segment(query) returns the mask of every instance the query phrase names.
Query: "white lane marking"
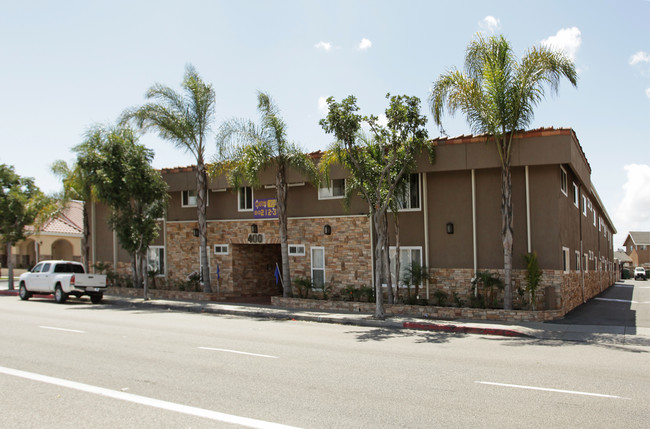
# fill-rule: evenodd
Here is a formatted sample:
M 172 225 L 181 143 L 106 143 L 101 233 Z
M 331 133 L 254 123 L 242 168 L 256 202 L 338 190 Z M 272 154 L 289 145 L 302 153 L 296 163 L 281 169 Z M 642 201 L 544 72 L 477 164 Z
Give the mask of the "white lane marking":
M 246 355 L 260 357 L 278 359 L 278 357 L 269 355 L 251 353 L 233 350 L 216 348 L 202 347 L 198 347 L 199 349 L 213 351 L 218 351 L 232 353 Z
M 481 381 L 475 381 L 475 383 L 487 385 L 491 385 L 505 387 L 518 388 L 523 389 L 545 391 L 559 393 L 565 393 L 569 394 L 591 396 L 607 398 L 620 399 L 631 399 L 618 396 L 602 394 L 585 392 L 565 390 L 547 388 L 528 386 L 509 384 L 498 383 Z
M 45 329 L 61 331 L 67 332 L 80 333 L 86 333 L 85 331 L 69 329 L 53 327 L 43 326 L 39 326 L 40 328 Z
M 636 301 L 627 300 L 608 298 L 594 298 L 594 300 L 605 301 L 612 302 L 631 303 L 639 303 Z
M 271 422 L 232 415 L 184 405 L 160 400 L 85 384 L 29 372 L 4 367 L 0 366 L 0 373 L 40 382 L 51 384 L 76 390 L 89 393 L 148 406 L 218 421 L 253 428 L 290 429 L 294 427 Z

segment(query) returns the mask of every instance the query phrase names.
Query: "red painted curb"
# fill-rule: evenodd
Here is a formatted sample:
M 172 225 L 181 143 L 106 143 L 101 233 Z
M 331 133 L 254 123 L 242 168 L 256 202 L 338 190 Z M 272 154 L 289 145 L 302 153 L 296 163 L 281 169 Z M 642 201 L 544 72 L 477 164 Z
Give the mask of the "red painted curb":
M 450 332 L 457 333 L 463 333 L 487 335 L 494 335 L 510 337 L 526 337 L 529 336 L 517 331 L 505 329 L 472 327 L 451 325 L 445 325 L 429 323 L 405 322 L 403 324 L 403 328 L 413 329 Z
M 18 296 L 18 290 L 0 290 L 0 296 Z

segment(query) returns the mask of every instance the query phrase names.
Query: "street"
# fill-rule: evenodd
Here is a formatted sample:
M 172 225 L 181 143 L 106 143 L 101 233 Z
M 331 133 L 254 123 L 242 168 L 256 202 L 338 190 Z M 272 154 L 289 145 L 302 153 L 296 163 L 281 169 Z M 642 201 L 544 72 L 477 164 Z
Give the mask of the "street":
M 371 328 L 291 321 L 276 321 L 118 306 L 109 303 L 92 306 L 88 300 L 71 300 L 65 305 L 55 304 L 51 298 L 20 301 L 16 296 L 0 296 L 0 409 L 3 427 L 24 428 L 92 427 L 97 428 L 136 427 L 140 428 L 279 427 L 327 428 L 332 427 L 646 427 L 650 418 L 650 347 L 455 334 Z

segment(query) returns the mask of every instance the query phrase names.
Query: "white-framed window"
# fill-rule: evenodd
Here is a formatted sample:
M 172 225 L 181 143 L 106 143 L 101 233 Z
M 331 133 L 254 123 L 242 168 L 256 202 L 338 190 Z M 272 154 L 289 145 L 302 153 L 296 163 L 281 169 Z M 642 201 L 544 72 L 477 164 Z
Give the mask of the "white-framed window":
M 562 247 L 562 260 L 563 264 L 562 268 L 564 273 L 569 273 L 570 271 L 570 252 L 568 248 L 566 247 Z
M 345 179 L 334 179 L 329 182 L 329 187 L 320 187 L 318 192 L 318 196 L 319 200 L 324 199 L 343 198 L 345 195 Z
M 390 257 L 391 275 L 392 284 L 399 284 L 400 287 L 405 286 L 404 280 L 411 275 L 416 274 L 414 271 L 423 267 L 422 258 L 422 248 L 414 246 L 400 246 L 400 269 L 399 276 L 396 275 L 396 247 L 390 247 L 389 252 Z M 415 286 L 412 283 L 411 286 Z
M 575 182 L 573 182 L 573 202 L 575 206 L 575 207 L 579 208 L 579 189 Z
M 593 225 L 595 228 L 596 224 L 596 211 L 594 207 L 593 214 Z
M 249 211 L 253 211 L 253 192 L 252 187 L 240 187 L 238 190 L 238 211 L 242 212 Z
M 228 255 L 229 253 L 229 245 L 227 244 L 215 244 L 214 247 L 214 254 L 217 255 Z
M 166 276 L 165 257 L 165 250 L 164 246 L 149 246 L 147 253 L 147 265 L 149 271 L 155 271 L 157 276 Z
M 317 289 L 322 289 L 325 283 L 325 251 L 324 247 L 311 247 L 311 275 L 313 287 Z
M 560 166 L 561 172 L 561 189 L 562 193 L 566 196 L 568 196 L 568 178 L 567 173 L 564 167 Z
M 397 196 L 398 205 L 400 210 L 419 210 L 421 206 L 420 205 L 420 174 L 415 173 L 409 175 L 408 184 L 401 195 Z
M 305 256 L 305 246 L 303 245 L 293 245 L 289 244 L 288 249 L 289 256 Z
M 575 263 L 576 271 L 580 271 L 581 270 L 580 265 L 581 267 L 581 256 L 579 251 L 575 251 Z
M 583 209 L 582 211 L 584 216 L 586 217 L 587 215 L 587 200 L 585 195 L 583 193 L 582 197 Z
M 195 190 L 188 190 L 182 191 L 182 207 L 196 207 L 197 205 L 197 190 L 193 189 Z
M 583 263 L 583 267 L 585 272 L 588 272 L 588 254 L 586 253 L 584 253 Z

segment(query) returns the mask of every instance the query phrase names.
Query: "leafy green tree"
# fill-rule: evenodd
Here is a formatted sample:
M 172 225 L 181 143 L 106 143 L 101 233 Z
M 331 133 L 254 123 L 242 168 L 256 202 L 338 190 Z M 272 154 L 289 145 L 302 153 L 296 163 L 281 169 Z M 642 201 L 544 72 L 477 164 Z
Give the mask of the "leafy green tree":
M 142 130 L 156 130 L 162 138 L 170 141 L 178 148 L 190 153 L 195 157 L 196 163 L 197 214 L 200 240 L 200 254 L 201 284 L 204 292 L 211 292 L 210 272 L 208 262 L 206 209 L 207 205 L 207 175 L 205 163 L 205 154 L 207 135 L 210 130 L 214 114 L 215 94 L 211 84 L 205 84 L 193 66 L 188 65 L 181 86 L 184 93 L 180 94 L 169 87 L 155 83 L 146 93 L 146 98 L 154 100 L 138 108 L 125 111 L 121 121 L 132 121 Z
M 144 296 L 147 300 L 147 266 L 146 259 L 148 247 L 159 234 L 158 220 L 163 216 L 168 196 L 167 186 L 159 172 L 153 169 L 150 164 L 153 158 L 153 151 L 139 144 L 133 130 L 124 126 L 105 129 L 97 127 L 90 131 L 83 148 L 76 148 L 87 155 L 79 159 L 79 167 L 93 176 L 92 186 L 96 191 L 98 200 L 105 203 L 111 208 L 110 225 L 116 234 L 121 246 L 131 255 L 134 287 L 144 284 Z
M 260 187 L 259 177 L 261 173 L 274 168 L 276 179 L 275 184 L 281 248 L 283 287 L 283 296 L 287 297 L 292 295 L 288 247 L 288 224 L 287 203 L 288 195 L 287 172 L 290 169 L 296 170 L 313 182 L 318 181 L 316 168 L 310 157 L 295 144 L 287 140 L 286 124 L 279 114 L 279 109 L 267 93 L 258 92 L 258 110 L 261 118 L 259 126 L 250 120 L 232 119 L 223 123 L 217 138 L 217 145 L 220 158 L 215 173 L 226 170 L 232 185 L 238 189 L 244 181 L 254 187 Z
M 566 77 L 573 86 L 577 85 L 577 74 L 573 62 L 565 55 L 545 47 L 532 47 L 519 62 L 509 42 L 502 36 L 486 38 L 479 34 L 469 45 L 466 51 L 464 72 L 454 69 L 439 76 L 430 93 L 429 103 L 436 124 L 442 126 L 442 117 L 445 107 L 452 115 L 460 110 L 465 116 L 474 133 L 487 135 L 495 143 L 501 163 L 502 194 L 501 201 L 502 227 L 502 238 L 504 257 L 504 309 L 513 309 L 512 278 L 513 218 L 511 172 L 511 155 L 516 133 L 526 128 L 534 118 L 534 109 L 545 96 L 545 87 L 549 86 L 553 92 L 557 94 L 561 78 Z
M 427 142 L 426 117 L 419 114 L 420 101 L 417 97 L 401 96 L 388 96 L 389 106 L 386 110 L 387 126 L 380 126 L 377 116 L 360 116 L 355 96 L 349 96 L 339 103 L 331 96 L 327 101 L 329 109 L 327 117 L 321 120 L 320 124 L 326 133 L 333 133 L 337 141 L 331 146 L 328 157 L 321 162 L 326 167 L 335 161 L 348 168 L 350 175 L 346 187 L 346 197 L 350 197 L 352 193 L 357 193 L 368 202 L 375 233 L 375 262 L 374 279 L 376 307 L 374 317 L 380 319 L 385 317 L 383 304 L 382 283 L 383 268 L 388 265 L 388 256 L 386 252 L 388 241 L 387 212 L 400 187 L 400 181 L 415 168 L 416 157 L 425 148 L 431 149 Z M 360 133 L 362 123 L 368 123 L 371 133 L 369 137 Z
M 82 239 L 83 259 L 83 263 L 87 272 L 89 272 L 90 250 L 90 243 L 89 210 L 88 208 L 92 201 L 92 186 L 91 179 L 86 172 L 82 170 L 76 162 L 70 167 L 64 160 L 56 160 L 51 167 L 52 172 L 62 180 L 63 186 L 63 205 L 72 200 L 78 200 L 83 202 L 83 235 Z M 79 157 L 84 155 L 80 148 L 77 155 Z M 81 144 L 78 148 L 84 147 Z
M 13 273 L 12 246 L 28 237 L 31 232 L 37 231 L 44 222 L 57 212 L 58 208 L 55 201 L 43 194 L 35 184 L 33 178 L 24 178 L 15 173 L 14 167 L 4 164 L 0 164 L 0 237 L 6 246 L 6 250 L 8 270 L 8 290 L 14 290 Z M 26 229 L 27 226 L 34 226 L 31 230 Z

